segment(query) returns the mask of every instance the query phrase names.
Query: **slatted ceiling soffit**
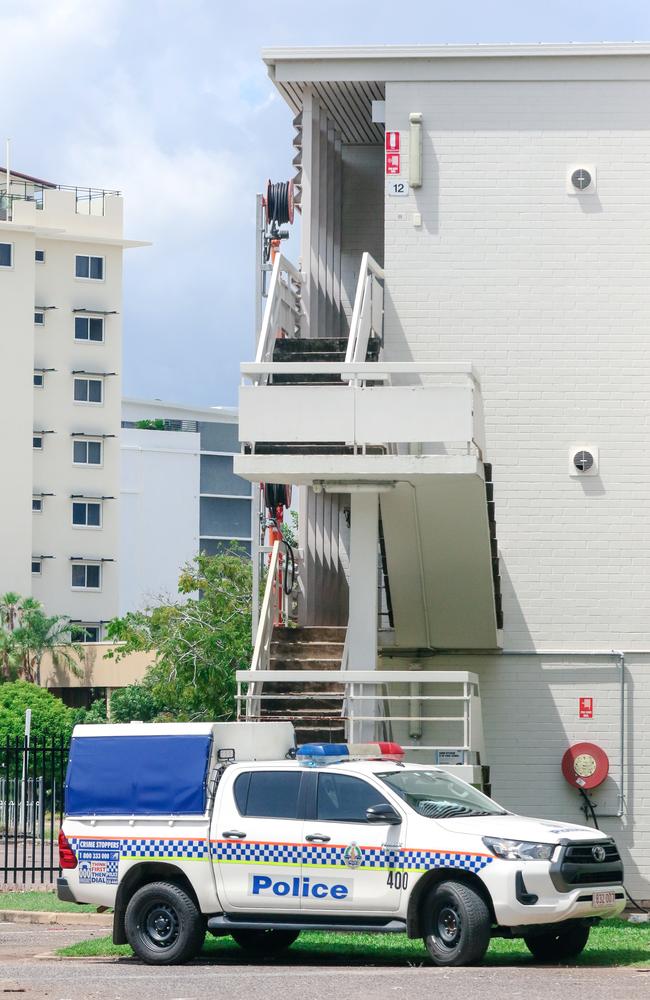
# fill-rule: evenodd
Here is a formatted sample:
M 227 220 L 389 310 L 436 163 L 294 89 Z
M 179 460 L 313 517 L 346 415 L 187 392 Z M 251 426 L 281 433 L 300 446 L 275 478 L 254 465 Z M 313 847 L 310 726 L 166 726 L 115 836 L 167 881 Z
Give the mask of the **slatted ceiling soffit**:
M 311 82 L 283 82 L 277 85 L 288 103 L 296 113 L 301 112 L 303 90 L 307 85 L 311 86 L 321 105 L 340 133 L 342 141 L 349 144 L 383 144 L 384 138 L 383 126 L 372 122 L 372 100 L 384 100 L 385 88 L 382 83 L 371 81 L 346 82 L 334 81 L 313 81 Z

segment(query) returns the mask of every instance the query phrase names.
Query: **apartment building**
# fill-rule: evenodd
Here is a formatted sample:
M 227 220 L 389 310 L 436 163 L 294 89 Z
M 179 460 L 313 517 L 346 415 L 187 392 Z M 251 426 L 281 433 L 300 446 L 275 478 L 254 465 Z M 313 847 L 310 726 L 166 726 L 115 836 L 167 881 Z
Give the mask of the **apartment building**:
M 0 409 L 2 429 L 4 481 L 0 497 L 0 591 L 13 591 L 38 598 L 49 612 L 67 615 L 78 625 L 78 637 L 98 642 L 105 622 L 119 613 L 119 512 L 120 476 L 122 257 L 126 248 L 146 245 L 123 237 L 122 200 L 119 192 L 59 185 L 18 173 L 0 171 Z
M 125 398 L 122 404 L 121 452 L 122 456 L 121 490 L 120 603 L 121 613 L 155 603 L 160 594 L 176 596 L 179 569 L 200 552 L 214 554 L 233 544 L 243 553 L 251 555 L 251 483 L 233 474 L 233 458 L 238 449 L 237 409 L 225 407 L 200 408 L 156 400 Z
M 290 484 L 301 489 L 300 562 L 299 628 L 285 630 L 286 613 L 270 583 L 262 609 L 252 669 L 238 677 L 250 685 L 244 705 L 248 717 L 265 717 L 265 687 L 289 669 L 286 683 L 305 695 L 292 712 L 302 728 L 321 711 L 320 735 L 393 737 L 404 744 L 411 759 L 443 762 L 480 781 L 477 765 L 489 767 L 493 795 L 512 811 L 585 823 L 580 787 L 590 795 L 601 827 L 613 834 L 623 853 L 629 890 L 650 900 L 650 805 L 646 756 L 650 748 L 650 535 L 647 530 L 650 454 L 647 434 L 650 204 L 646 182 L 650 157 L 650 45 L 635 44 L 276 49 L 263 54 L 272 80 L 294 115 L 295 201 L 301 211 L 301 261 L 275 256 L 255 359 L 241 367 L 239 474 L 254 482 Z M 561 770 L 564 753 L 585 743 L 584 774 Z M 326 688 L 297 674 L 318 655 Z M 610 763 L 591 787 L 603 753 Z M 379 614 L 389 593 L 388 617 Z

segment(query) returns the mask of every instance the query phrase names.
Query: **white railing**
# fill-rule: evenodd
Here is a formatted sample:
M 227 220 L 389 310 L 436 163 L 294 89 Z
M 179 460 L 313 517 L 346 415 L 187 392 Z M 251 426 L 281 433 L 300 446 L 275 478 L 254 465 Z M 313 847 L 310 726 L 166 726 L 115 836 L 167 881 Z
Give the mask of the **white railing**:
M 251 674 L 258 675 L 262 672 L 268 672 L 270 665 L 270 654 L 273 631 L 276 625 L 287 625 L 291 619 L 292 609 L 292 591 L 295 580 L 295 567 L 292 571 L 292 588 L 287 588 L 286 584 L 288 568 L 288 543 L 277 539 L 272 546 L 264 594 L 260 611 L 259 620 L 251 664 Z M 249 694 L 252 704 L 258 705 L 257 685 L 253 682 L 249 688 Z
M 256 354 L 256 363 L 272 361 L 274 347 L 276 339 L 281 336 L 294 337 L 299 331 L 301 323 L 300 300 L 300 290 L 302 283 L 302 277 L 300 273 L 288 259 L 281 254 L 277 254 L 274 261 Z
M 351 363 L 333 362 L 266 362 L 241 365 L 242 376 L 255 384 L 240 386 L 239 409 L 239 437 L 254 449 L 257 441 L 284 443 L 343 443 L 361 451 L 367 446 L 400 444 L 425 446 L 429 444 L 458 445 L 482 455 L 484 448 L 481 392 L 477 374 L 471 364 L 406 362 L 364 362 Z M 339 384 L 319 385 L 268 385 L 269 376 L 278 374 L 338 376 Z M 291 419 L 277 419 L 282 414 L 292 415 Z
M 474 764 L 485 761 L 485 752 L 478 675 L 465 671 L 382 670 L 294 671 L 267 670 L 262 677 L 266 682 L 280 681 L 295 688 L 295 693 L 282 694 L 288 719 L 299 725 L 300 707 L 292 714 L 292 703 L 304 704 L 311 694 L 318 702 L 331 701 L 334 708 L 343 699 L 342 717 L 346 725 L 346 737 L 351 743 L 380 737 L 386 730 L 410 753 L 423 753 L 435 763 L 438 751 L 463 755 L 459 763 Z M 236 671 L 238 719 L 258 720 L 265 700 L 278 698 L 277 693 L 264 694 L 262 683 L 253 671 Z M 257 689 L 254 698 L 249 695 L 254 683 Z M 341 685 L 338 691 L 331 691 L 332 684 Z
M 345 361 L 348 363 L 365 361 L 370 337 L 377 337 L 383 345 L 384 285 L 384 271 L 368 252 L 363 252 L 355 297 Z

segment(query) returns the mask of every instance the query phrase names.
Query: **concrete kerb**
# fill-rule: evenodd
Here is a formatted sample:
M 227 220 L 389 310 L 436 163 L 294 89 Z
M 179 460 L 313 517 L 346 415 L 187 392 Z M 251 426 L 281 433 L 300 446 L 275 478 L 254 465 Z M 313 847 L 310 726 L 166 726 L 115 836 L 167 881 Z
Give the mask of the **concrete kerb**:
M 77 926 L 100 927 L 111 928 L 113 917 L 111 913 L 104 913 L 44 911 L 32 911 L 7 909 L 0 911 L 0 922 L 28 924 L 43 924 Z

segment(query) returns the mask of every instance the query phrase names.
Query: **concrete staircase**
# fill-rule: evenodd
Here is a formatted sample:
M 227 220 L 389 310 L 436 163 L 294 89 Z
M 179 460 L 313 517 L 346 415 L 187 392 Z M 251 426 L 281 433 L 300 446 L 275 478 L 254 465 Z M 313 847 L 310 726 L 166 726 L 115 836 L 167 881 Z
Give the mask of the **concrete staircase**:
M 266 720 L 287 720 L 294 723 L 298 743 L 317 741 L 340 742 L 345 740 L 344 722 L 341 716 L 344 694 L 344 685 L 331 683 L 300 687 L 289 682 L 264 682 L 263 695 L 274 695 L 261 701 L 261 717 Z M 340 670 L 346 631 L 345 627 L 314 626 L 293 628 L 275 627 L 271 645 L 270 669 L 276 671 L 300 671 Z M 324 694 L 338 696 L 324 698 Z

